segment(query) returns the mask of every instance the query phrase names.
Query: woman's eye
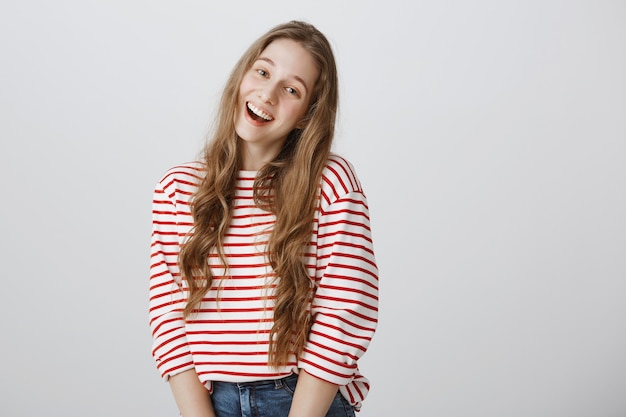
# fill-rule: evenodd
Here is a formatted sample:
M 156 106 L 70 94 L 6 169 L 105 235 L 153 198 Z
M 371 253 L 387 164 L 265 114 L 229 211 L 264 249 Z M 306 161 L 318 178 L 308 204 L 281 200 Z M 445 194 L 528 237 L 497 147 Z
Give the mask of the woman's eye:
M 287 87 L 286 90 L 289 94 L 297 95 L 298 93 L 296 89 L 295 91 L 295 89 L 291 87 Z
M 266 75 L 267 77 L 267 73 L 266 71 L 262 69 L 258 69 L 257 71 L 260 75 L 265 77 Z

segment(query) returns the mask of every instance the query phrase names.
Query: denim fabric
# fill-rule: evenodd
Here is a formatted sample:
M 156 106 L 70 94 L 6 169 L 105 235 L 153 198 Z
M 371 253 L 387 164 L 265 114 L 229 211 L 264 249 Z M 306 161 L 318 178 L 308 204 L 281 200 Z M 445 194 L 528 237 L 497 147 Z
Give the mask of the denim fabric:
M 289 412 L 297 381 L 297 375 L 293 374 L 285 378 L 274 380 L 268 380 L 245 383 L 213 382 L 212 402 L 217 417 L 287 417 Z M 353 408 L 340 393 L 337 393 L 325 417 L 355 417 L 355 413 Z

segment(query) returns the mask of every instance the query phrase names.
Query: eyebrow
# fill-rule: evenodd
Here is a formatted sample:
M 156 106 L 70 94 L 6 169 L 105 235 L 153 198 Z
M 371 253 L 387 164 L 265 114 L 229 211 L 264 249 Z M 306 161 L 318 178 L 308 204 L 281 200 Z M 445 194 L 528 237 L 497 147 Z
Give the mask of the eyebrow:
M 302 78 L 297 75 L 292 75 L 293 78 L 297 81 L 302 84 L 308 94 L 308 88 L 306 84 Z M 264 61 L 268 63 L 273 66 L 275 66 L 275 65 L 274 61 L 269 58 L 260 56 L 257 60 Z

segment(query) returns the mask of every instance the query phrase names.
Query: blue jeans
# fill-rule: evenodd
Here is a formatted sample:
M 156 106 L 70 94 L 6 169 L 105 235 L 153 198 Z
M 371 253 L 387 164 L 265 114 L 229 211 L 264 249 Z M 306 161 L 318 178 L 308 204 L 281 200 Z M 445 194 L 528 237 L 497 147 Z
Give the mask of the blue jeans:
M 288 417 L 297 381 L 297 375 L 293 374 L 287 377 L 275 380 L 267 380 L 245 383 L 213 382 L 213 391 L 211 395 L 213 406 L 217 417 Z M 355 413 L 353 408 L 338 391 L 325 417 L 355 417 Z

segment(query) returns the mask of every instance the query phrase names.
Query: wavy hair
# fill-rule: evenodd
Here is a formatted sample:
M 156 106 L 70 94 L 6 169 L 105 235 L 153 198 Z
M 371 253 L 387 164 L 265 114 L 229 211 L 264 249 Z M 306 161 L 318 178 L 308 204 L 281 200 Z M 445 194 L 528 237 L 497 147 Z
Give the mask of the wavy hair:
M 319 69 L 319 75 L 302 129 L 293 129 L 276 158 L 258 171 L 254 184 L 254 198 L 257 205 L 275 214 L 276 220 L 268 242 L 268 260 L 275 273 L 276 281 L 274 308 L 274 322 L 269 334 L 269 365 L 275 367 L 287 364 L 291 353 L 301 354 L 307 339 L 310 326 L 309 304 L 314 290 L 313 279 L 307 269 L 305 254 L 311 251 L 310 242 L 315 213 L 318 203 L 318 189 L 322 173 L 330 154 L 338 105 L 338 81 L 336 65 L 331 46 L 325 36 L 310 23 L 292 21 L 274 27 L 253 43 L 237 62 L 228 79 L 222 95 L 214 133 L 204 150 L 206 173 L 192 201 L 193 229 L 180 252 L 179 263 L 182 274 L 188 285 L 188 297 L 184 313 L 187 318 L 197 310 L 204 296 L 213 285 L 213 275 L 206 259 L 212 251 L 216 251 L 223 265 L 228 266 L 223 249 L 224 238 L 232 219 L 233 201 L 235 194 L 237 173 L 241 169 L 240 140 L 235 130 L 234 120 L 238 104 L 239 87 L 244 75 L 268 45 L 278 39 L 289 39 L 297 42 L 311 54 Z

